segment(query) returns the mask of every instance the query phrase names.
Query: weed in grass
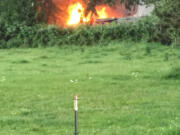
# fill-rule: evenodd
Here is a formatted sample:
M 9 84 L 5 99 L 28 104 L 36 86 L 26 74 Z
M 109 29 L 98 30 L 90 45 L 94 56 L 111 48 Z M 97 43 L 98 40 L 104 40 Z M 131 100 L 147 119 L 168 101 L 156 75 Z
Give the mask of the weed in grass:
M 40 56 L 40 59 L 48 59 L 50 57 L 43 55 L 45 56 Z
M 101 61 L 95 60 L 88 60 L 80 63 L 81 64 L 97 64 L 101 63 Z
M 30 63 L 28 60 L 20 60 L 19 63 L 25 64 Z
M 180 128 L 177 127 L 175 128 L 172 129 L 171 127 L 165 134 L 166 135 L 180 135 Z
M 164 61 L 168 61 L 169 59 L 169 54 L 167 53 L 165 53 L 164 57 Z
M 105 48 L 104 51 L 107 52 L 112 52 L 116 51 L 116 48 L 115 48 L 111 46 L 112 47 Z
M 180 59 L 180 56 L 177 56 L 177 59 Z
M 84 53 L 85 49 L 83 48 L 81 48 L 81 53 Z
M 173 68 L 169 74 L 164 77 L 167 79 L 169 79 L 180 80 L 180 67 L 175 67 L 177 68 Z
M 49 66 L 47 64 L 42 64 L 41 66 L 45 67 Z
M 108 53 L 102 53 L 99 55 L 104 56 L 108 56 Z
M 20 60 L 18 61 L 14 61 L 11 63 L 16 64 L 27 64 L 31 62 L 27 60 Z
M 21 111 L 20 114 L 20 115 L 24 116 L 28 116 L 28 115 L 32 114 L 32 111 L 26 108 L 23 108 L 19 111 Z
M 145 55 L 150 55 L 151 53 L 151 47 L 147 46 L 145 49 Z
M 132 78 L 130 76 L 124 75 L 116 75 L 112 77 L 112 79 L 117 81 L 124 80 L 130 80 Z
M 131 56 L 128 55 L 123 58 L 126 60 L 131 60 L 132 59 Z

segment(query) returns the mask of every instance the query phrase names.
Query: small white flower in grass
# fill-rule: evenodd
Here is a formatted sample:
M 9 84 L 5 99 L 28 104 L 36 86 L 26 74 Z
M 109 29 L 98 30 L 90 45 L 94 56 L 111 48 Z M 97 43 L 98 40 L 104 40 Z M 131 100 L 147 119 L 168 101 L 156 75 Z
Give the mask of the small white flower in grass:
M 70 80 L 70 83 L 78 83 L 78 79 L 74 79 L 76 80 Z
M 74 83 L 74 81 L 72 80 L 69 81 L 72 83 Z
M 89 80 L 93 79 L 91 78 L 93 77 L 89 77 Z
M 133 72 L 131 75 L 136 78 L 138 77 L 138 72 Z

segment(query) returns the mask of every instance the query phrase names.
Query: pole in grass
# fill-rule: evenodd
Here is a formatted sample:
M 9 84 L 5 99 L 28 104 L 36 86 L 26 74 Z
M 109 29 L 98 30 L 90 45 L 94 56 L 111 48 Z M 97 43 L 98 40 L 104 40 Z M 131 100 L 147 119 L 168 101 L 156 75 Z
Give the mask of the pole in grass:
M 75 95 L 74 99 L 74 103 L 75 117 L 75 135 L 78 135 L 78 97 L 79 96 Z

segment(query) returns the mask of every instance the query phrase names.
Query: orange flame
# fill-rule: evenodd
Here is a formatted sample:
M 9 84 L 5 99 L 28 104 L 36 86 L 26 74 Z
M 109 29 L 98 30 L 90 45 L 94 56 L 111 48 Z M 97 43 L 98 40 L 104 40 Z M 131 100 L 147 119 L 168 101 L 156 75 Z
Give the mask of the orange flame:
M 78 3 L 73 4 L 68 7 L 68 12 L 69 18 L 67 22 L 67 25 L 76 25 L 82 23 L 89 22 L 90 20 L 90 12 L 86 17 L 85 14 L 85 10 L 81 3 L 78 2 Z
M 108 13 L 106 11 L 106 7 L 103 7 L 103 8 L 99 10 L 97 8 L 98 19 L 101 19 L 108 18 Z
M 49 24 L 53 24 L 54 23 L 58 25 L 58 24 L 64 27 L 71 26 L 75 26 L 79 24 L 84 24 L 88 23 L 91 24 L 95 24 L 95 20 L 97 19 L 112 18 L 120 18 L 128 16 L 131 16 L 135 14 L 137 10 L 137 8 L 136 7 L 134 11 L 130 11 L 124 8 L 126 7 L 122 4 L 117 3 L 112 7 L 106 4 L 100 5 L 98 5 L 94 8 L 96 9 L 96 13 L 94 13 L 91 11 L 86 14 L 85 14 L 87 6 L 85 2 L 82 0 L 68 0 L 70 1 L 64 0 L 53 0 L 53 1 L 57 6 L 60 10 L 59 12 L 55 13 L 55 18 L 49 16 Z
M 85 9 L 81 3 L 80 2 L 76 2 L 78 3 L 73 4 L 68 7 L 68 12 L 69 18 L 67 22 L 67 25 L 75 25 L 89 22 L 93 20 L 94 18 L 99 19 L 107 18 L 109 17 L 107 11 L 106 12 L 106 7 L 104 6 L 97 8 L 96 7 L 97 12 L 97 16 L 96 17 L 92 15 L 92 12 L 89 12 L 87 16 L 85 16 Z
M 69 19 L 67 23 L 69 25 L 79 24 L 81 20 L 82 15 L 83 17 L 84 7 L 83 9 L 82 4 L 78 3 L 71 5 L 68 7 L 68 11 Z

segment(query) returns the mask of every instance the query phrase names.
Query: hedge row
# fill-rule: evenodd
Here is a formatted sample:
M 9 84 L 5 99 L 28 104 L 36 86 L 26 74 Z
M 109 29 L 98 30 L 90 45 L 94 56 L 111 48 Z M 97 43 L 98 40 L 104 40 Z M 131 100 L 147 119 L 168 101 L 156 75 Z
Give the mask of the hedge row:
M 0 23 L 0 48 L 24 47 L 42 47 L 60 45 L 69 45 L 73 44 L 80 45 L 86 45 L 105 44 L 113 40 L 130 40 L 135 41 L 137 42 L 142 40 L 146 40 L 150 41 L 155 39 L 156 36 L 157 38 L 157 34 L 158 28 L 157 30 L 156 24 L 157 20 L 155 18 L 151 17 L 146 17 L 134 23 L 123 23 L 117 24 L 113 23 L 108 25 L 96 25 L 98 26 L 83 25 L 78 27 L 72 28 L 62 28 L 50 25 L 39 25 L 29 26 L 22 24 L 16 23 L 9 25 L 5 23 L 1 22 Z

